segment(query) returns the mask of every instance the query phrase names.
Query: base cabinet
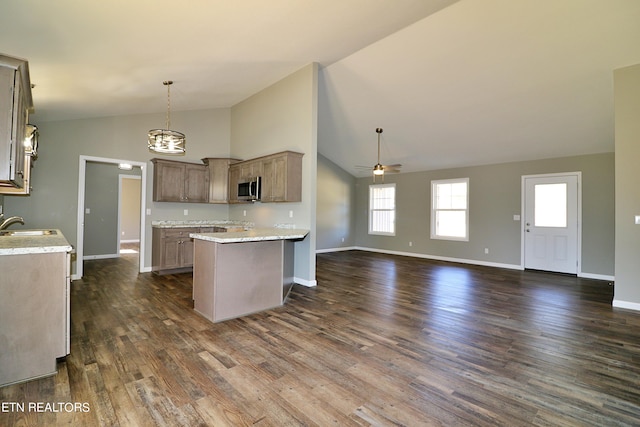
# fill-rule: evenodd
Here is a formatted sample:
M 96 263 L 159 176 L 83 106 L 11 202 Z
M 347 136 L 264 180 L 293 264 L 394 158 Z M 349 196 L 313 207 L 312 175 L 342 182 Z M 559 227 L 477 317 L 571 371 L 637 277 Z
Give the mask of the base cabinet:
M 194 244 L 193 239 L 189 237 L 190 233 L 224 232 L 228 229 L 217 227 L 181 227 L 179 228 L 153 228 L 152 235 L 152 270 L 155 272 L 162 272 L 182 269 L 187 270 L 192 268 L 194 260 Z
M 69 295 L 70 291 L 69 254 L 65 252 L 7 255 L 0 256 L 0 270 L 2 274 L 0 281 L 0 337 L 2 337 L 2 349 L 0 353 L 0 386 L 8 385 L 55 374 L 57 370 L 56 359 L 68 355 L 70 346 L 70 332 Z
M 159 271 L 185 268 L 190 268 L 193 264 L 193 242 L 189 235 L 190 233 L 199 232 L 200 228 L 188 228 L 154 228 L 152 235 L 152 263 L 154 271 Z

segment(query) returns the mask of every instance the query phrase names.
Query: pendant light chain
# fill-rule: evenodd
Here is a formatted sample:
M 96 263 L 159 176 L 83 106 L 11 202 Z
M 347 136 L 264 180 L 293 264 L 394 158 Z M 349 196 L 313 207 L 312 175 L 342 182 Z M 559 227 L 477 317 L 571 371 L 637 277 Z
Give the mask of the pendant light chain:
M 166 130 L 170 129 L 170 88 L 173 83 L 173 81 L 165 81 L 163 82 L 167 87 L 167 109 L 166 126 Z

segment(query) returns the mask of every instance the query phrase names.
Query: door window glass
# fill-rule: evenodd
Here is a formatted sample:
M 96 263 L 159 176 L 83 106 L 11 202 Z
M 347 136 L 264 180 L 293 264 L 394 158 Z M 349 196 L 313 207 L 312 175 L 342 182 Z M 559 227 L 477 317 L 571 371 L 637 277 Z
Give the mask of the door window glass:
M 534 188 L 534 225 L 537 227 L 567 227 L 567 183 L 555 183 L 553 184 L 536 184 Z

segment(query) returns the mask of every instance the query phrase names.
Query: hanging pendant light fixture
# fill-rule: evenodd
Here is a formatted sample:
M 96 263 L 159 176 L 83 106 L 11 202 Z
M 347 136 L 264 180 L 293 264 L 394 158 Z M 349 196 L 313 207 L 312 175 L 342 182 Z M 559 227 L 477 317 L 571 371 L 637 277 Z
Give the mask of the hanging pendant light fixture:
M 163 83 L 167 88 L 167 104 L 166 129 L 153 129 L 148 132 L 148 146 L 149 150 L 160 154 L 179 155 L 183 155 L 185 152 L 186 138 L 184 134 L 178 131 L 170 130 L 170 87 L 173 83 L 173 81 L 164 81 Z

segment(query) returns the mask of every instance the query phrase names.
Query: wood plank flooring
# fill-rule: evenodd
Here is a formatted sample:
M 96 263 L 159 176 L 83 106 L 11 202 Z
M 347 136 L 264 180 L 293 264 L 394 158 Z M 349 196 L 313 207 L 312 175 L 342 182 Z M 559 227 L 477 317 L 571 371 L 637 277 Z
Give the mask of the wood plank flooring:
M 355 251 L 317 255 L 317 288 L 294 287 L 285 307 L 217 324 L 210 323 L 192 310 L 190 273 L 162 276 L 136 273 L 136 256 L 85 262 L 85 278 L 72 284 L 72 353 L 60 363 L 58 375 L 0 389 L 0 426 L 177 426 L 628 426 L 640 424 L 640 313 L 611 307 L 613 289 L 610 283 L 542 272 L 506 270 Z M 25 406 L 24 412 L 10 407 L 20 402 Z M 80 404 L 84 410 L 70 410 L 69 404 Z

